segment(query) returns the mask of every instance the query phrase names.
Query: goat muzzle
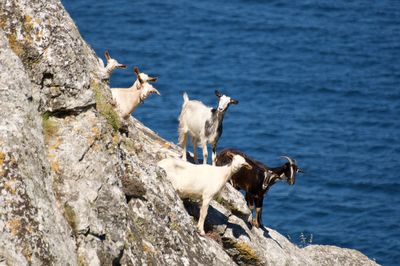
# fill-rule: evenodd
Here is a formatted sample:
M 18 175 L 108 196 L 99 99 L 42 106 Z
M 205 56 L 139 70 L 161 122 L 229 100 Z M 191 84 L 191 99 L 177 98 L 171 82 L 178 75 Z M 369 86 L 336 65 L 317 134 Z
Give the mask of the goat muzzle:
M 152 93 L 156 93 L 157 95 L 161 96 L 160 92 L 156 89 L 155 88 L 152 92 Z

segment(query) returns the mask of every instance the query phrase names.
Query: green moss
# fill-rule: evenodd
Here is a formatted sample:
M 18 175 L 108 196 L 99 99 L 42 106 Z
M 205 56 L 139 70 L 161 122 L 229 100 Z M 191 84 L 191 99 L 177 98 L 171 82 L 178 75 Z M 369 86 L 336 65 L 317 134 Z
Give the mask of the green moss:
M 65 203 L 64 206 L 64 216 L 68 223 L 71 227 L 74 232 L 76 232 L 76 216 L 75 212 L 72 207 L 67 203 Z
M 9 45 L 12 50 L 17 56 L 21 57 L 24 53 L 24 45 L 19 41 L 18 41 L 16 36 L 11 34 L 10 34 L 7 36 L 8 38 Z
M 107 100 L 103 95 L 100 88 L 98 83 L 96 81 L 92 80 L 91 85 L 91 87 L 95 95 L 96 104 L 96 108 L 100 113 L 100 114 L 104 116 L 107 121 L 108 125 L 110 125 L 113 130 L 117 132 L 120 127 L 120 122 L 119 117 L 113 106 Z
M 78 266 L 87 266 L 88 264 L 86 261 L 85 257 L 81 255 L 79 255 L 78 258 Z
M 48 143 L 51 138 L 57 133 L 57 125 L 55 121 L 54 120 L 53 121 L 49 112 L 46 112 L 42 114 L 42 124 L 44 137 L 45 143 Z
M 260 257 L 256 254 L 254 250 L 246 243 L 241 241 L 236 241 L 232 239 L 224 237 L 222 238 L 223 246 L 226 249 L 233 249 L 237 251 L 232 254 L 232 257 L 235 262 L 242 262 L 238 264 L 253 265 L 262 265 Z M 229 250 L 228 253 L 229 255 Z

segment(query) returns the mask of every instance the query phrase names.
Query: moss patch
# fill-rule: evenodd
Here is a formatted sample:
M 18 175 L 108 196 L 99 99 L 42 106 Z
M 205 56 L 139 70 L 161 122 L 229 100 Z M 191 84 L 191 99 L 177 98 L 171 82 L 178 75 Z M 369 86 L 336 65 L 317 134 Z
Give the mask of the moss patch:
M 16 55 L 20 57 L 24 52 L 24 47 L 22 43 L 18 41 L 15 35 L 8 35 L 8 39 L 9 45 L 12 50 Z
M 51 167 L 52 171 L 53 171 L 58 174 L 60 173 L 60 166 L 58 161 L 57 160 L 53 160 L 51 163 Z
M 117 113 L 111 103 L 108 102 L 101 92 L 99 84 L 95 81 L 92 80 L 91 85 L 91 87 L 95 95 L 96 104 L 96 108 L 100 113 L 103 117 L 104 116 L 107 121 L 108 125 L 110 125 L 113 130 L 117 132 L 120 127 L 120 122 L 119 117 Z
M 76 216 L 75 212 L 72 207 L 67 203 L 65 203 L 64 206 L 64 216 L 68 223 L 71 227 L 74 233 L 75 231 L 76 233 Z
M 56 134 L 58 129 L 57 126 L 56 122 L 52 119 L 50 113 L 48 112 L 46 112 L 42 114 L 42 123 L 44 138 L 45 143 L 48 144 L 51 138 Z
M 4 161 L 6 157 L 6 154 L 5 153 L 0 151 L 0 166 L 4 164 Z
M 232 239 L 224 237 L 223 236 L 222 241 L 224 249 L 226 249 L 228 253 L 238 265 L 262 265 L 261 259 L 260 258 L 255 252 L 247 243 L 240 241 L 236 241 Z

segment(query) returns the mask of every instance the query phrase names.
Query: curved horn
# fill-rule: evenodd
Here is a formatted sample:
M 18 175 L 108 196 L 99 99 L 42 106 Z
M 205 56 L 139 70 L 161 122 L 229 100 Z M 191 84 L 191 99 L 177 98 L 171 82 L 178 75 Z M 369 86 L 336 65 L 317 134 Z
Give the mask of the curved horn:
M 294 175 L 294 171 L 293 166 L 294 164 L 292 159 L 287 156 L 281 156 L 281 158 L 287 159 L 289 161 L 290 165 L 290 180 L 293 180 Z
M 287 159 L 291 165 L 295 164 L 292 159 L 287 156 L 281 156 L 281 158 Z

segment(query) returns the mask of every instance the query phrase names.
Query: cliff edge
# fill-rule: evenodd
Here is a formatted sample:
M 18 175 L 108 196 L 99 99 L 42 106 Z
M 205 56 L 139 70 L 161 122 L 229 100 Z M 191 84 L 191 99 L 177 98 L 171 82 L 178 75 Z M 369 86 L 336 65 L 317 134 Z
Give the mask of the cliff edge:
M 118 133 L 120 123 L 114 109 L 108 84 L 101 81 L 100 65 L 97 56 L 81 37 L 74 23 L 59 0 L 4 0 L 0 5 L 0 242 L 0 265 L 254 265 L 377 265 L 358 251 L 330 246 L 311 245 L 304 248 L 297 247 L 277 232 L 269 228 L 251 228 L 247 221 L 250 212 L 241 194 L 228 184 L 220 197 L 212 203 L 206 221 L 207 237 L 200 237 L 195 228 L 198 211 L 196 203 L 181 201 L 156 163 L 167 156 L 178 156 L 181 149 L 164 140 L 133 118 L 129 122 L 129 137 Z

